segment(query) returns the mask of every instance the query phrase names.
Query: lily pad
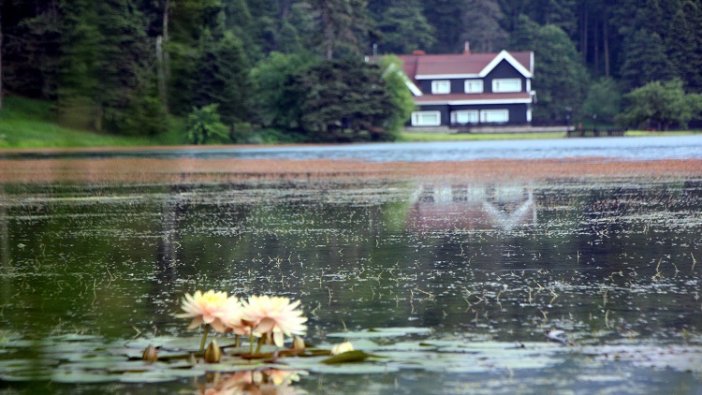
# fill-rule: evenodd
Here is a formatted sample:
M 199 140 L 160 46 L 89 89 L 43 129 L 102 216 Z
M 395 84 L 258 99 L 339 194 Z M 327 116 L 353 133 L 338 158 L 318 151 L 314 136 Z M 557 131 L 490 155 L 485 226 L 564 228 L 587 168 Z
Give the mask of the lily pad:
M 332 356 L 328 358 L 322 360 L 321 363 L 328 364 L 336 364 L 353 363 L 362 362 L 374 356 L 363 351 L 359 350 L 352 350 Z
M 414 327 L 390 327 L 386 328 L 374 328 L 365 330 L 330 333 L 326 336 L 331 337 L 353 339 L 376 338 L 386 338 L 401 337 L 411 335 L 427 335 L 432 333 L 432 329 L 428 328 Z

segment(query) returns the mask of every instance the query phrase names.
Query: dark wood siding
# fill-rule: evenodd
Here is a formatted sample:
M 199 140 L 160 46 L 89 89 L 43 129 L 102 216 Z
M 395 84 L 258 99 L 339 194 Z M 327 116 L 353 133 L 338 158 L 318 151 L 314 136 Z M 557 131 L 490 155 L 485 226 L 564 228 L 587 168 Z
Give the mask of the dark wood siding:
M 526 78 L 520 73 L 510 64 L 506 60 L 502 60 L 484 79 L 484 92 L 488 93 L 492 93 L 492 83 L 493 79 L 508 78 L 520 78 L 522 81 L 522 92 L 526 92 Z
M 455 106 L 441 105 L 420 105 L 418 111 L 440 111 L 441 115 L 441 126 L 450 126 L 451 119 L 449 114 L 453 111 L 462 110 L 478 110 L 505 109 L 509 110 L 509 120 L 508 125 L 528 125 L 526 113 L 527 115 L 528 104 L 493 104 L 489 105 L 459 105 Z

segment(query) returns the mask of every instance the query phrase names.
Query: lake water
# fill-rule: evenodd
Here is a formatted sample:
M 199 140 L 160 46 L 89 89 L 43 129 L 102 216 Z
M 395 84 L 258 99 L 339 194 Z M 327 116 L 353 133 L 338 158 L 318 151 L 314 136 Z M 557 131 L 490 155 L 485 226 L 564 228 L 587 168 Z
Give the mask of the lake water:
M 221 289 L 238 295 L 277 294 L 300 300 L 309 319 L 309 341 L 326 346 L 346 339 L 387 359 L 334 370 L 295 360 L 289 364 L 307 373 L 285 390 L 307 393 L 387 394 L 534 393 L 701 393 L 702 385 L 702 172 L 699 177 L 590 179 L 560 178 L 490 182 L 472 179 L 336 180 L 249 179 L 236 182 L 165 183 L 81 182 L 8 182 L 0 185 L 0 393 L 199 393 L 214 379 L 209 376 L 157 380 L 129 379 L 110 370 L 122 356 L 100 361 L 99 383 L 71 382 L 66 366 L 90 363 L 80 351 L 115 353 L 136 342 L 192 337 L 177 314 L 181 295 L 199 289 Z M 239 158 L 346 158 L 376 160 L 476 159 L 501 157 L 553 158 L 567 155 L 673 158 L 700 158 L 701 138 L 687 136 L 674 145 L 670 139 L 605 139 L 453 144 L 353 146 L 201 151 L 202 159 L 235 153 Z M 566 332 L 568 345 L 548 341 L 545 334 L 554 329 Z M 161 151 L 157 155 L 179 157 L 183 151 Z M 376 332 L 366 332 L 371 328 L 405 328 Z

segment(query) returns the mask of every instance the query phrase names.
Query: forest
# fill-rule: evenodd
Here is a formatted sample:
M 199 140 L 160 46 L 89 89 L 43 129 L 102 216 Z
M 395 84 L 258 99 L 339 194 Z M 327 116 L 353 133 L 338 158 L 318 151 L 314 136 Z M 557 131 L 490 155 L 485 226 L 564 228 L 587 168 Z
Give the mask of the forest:
M 458 53 L 468 40 L 473 51 L 528 50 L 535 51 L 535 87 L 539 101 L 534 110 L 534 125 L 563 124 L 567 122 L 663 129 L 687 127 L 702 111 L 702 0 L 341 0 L 0 0 L 0 97 L 13 95 L 49 101 L 60 124 L 107 133 L 148 136 L 161 134 L 178 119 L 191 143 L 227 142 L 392 140 L 412 112 L 412 98 L 392 66 L 398 59 L 388 56 L 378 63 L 363 61 L 367 55 L 404 54 L 420 49 L 430 53 Z

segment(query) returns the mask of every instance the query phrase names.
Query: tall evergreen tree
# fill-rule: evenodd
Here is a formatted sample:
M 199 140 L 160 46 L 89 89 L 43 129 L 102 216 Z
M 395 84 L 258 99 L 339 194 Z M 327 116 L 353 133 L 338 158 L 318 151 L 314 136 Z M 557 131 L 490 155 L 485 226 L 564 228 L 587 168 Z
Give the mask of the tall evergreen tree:
M 58 107 L 58 115 L 61 122 L 70 126 L 98 130 L 102 130 L 102 118 L 100 98 L 100 80 L 99 65 L 102 49 L 101 45 L 102 37 L 98 25 L 98 16 L 95 4 L 89 0 L 62 0 L 60 4 L 63 17 L 63 21 L 61 29 L 61 56 L 59 68 Z
M 470 42 L 471 50 L 478 52 L 487 52 L 498 51 L 502 49 L 507 45 L 508 35 L 499 24 L 504 18 L 499 4 L 497 0 L 465 0 L 465 10 L 463 13 L 463 25 L 464 27 L 461 38 L 465 41 Z
M 670 80 L 676 77 L 676 73 L 672 63 L 668 57 L 663 41 L 659 35 L 646 29 L 641 29 L 626 37 L 624 42 L 623 61 L 620 70 L 621 78 L 629 89 L 639 87 L 653 81 L 665 81 Z
M 4 47 L 5 63 L 9 66 L 4 70 L 5 84 L 9 89 L 19 92 L 27 96 L 48 99 L 55 99 L 60 42 L 60 20 L 58 0 L 26 0 L 21 2 L 11 2 L 5 1 L 4 10 L 0 10 L 4 21 Z
M 366 0 L 307 0 L 312 7 L 318 14 L 318 22 L 323 56 L 328 60 L 334 59 L 340 52 L 353 55 L 361 54 L 369 27 L 369 21 L 366 6 Z
M 3 87 L 3 65 L 2 54 L 4 49 L 3 42 L 3 35 L 2 12 L 2 8 L 3 2 L 0 0 L 0 111 L 3 107 L 3 98 L 4 94 Z
M 688 90 L 695 92 L 702 92 L 702 51 L 702 33 L 700 27 L 700 23 L 702 23 L 702 11 L 699 6 L 692 1 L 685 1 L 675 13 L 671 21 L 669 39 L 667 45 L 669 59 Z
M 416 0 L 408 0 L 406 1 L 399 1 L 385 9 L 377 22 L 377 28 L 380 32 L 379 45 L 382 52 L 387 53 L 407 53 L 417 49 L 427 49 L 433 45 L 434 41 L 433 35 L 435 31 L 423 15 L 420 3 Z
M 517 50 L 534 50 L 536 66 L 535 75 L 533 86 L 537 93 L 538 103 L 535 107 L 534 114 L 534 123 L 562 123 L 566 121 L 566 116 L 571 113 L 577 116 L 585 98 L 585 91 L 587 83 L 587 73 L 576 50 L 574 45 L 567 35 L 560 27 L 553 25 L 540 26 L 527 17 L 522 15 L 519 20 L 518 34 L 513 34 L 513 41 L 511 48 Z
M 222 119 L 228 126 L 232 127 L 236 121 L 246 119 L 248 114 L 248 106 L 247 99 L 251 93 L 247 61 L 240 41 L 232 34 L 228 32 L 218 37 L 205 31 L 202 41 L 200 58 L 196 68 L 194 88 L 192 103 L 195 107 L 204 107 L 211 104 L 217 104 Z
M 424 8 L 424 15 L 435 30 L 435 35 L 436 41 L 431 51 L 441 53 L 448 53 L 455 52 L 463 47 L 461 41 L 463 33 L 463 22 L 462 17 L 464 9 L 462 2 L 453 0 L 428 0 L 423 2 Z

